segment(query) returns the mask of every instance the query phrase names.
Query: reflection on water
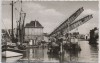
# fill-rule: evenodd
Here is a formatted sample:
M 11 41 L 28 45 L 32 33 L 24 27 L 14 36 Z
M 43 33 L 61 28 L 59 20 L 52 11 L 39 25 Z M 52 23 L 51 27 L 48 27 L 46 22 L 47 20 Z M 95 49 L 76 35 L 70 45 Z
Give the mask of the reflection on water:
M 69 56 L 69 61 L 73 61 L 77 62 L 78 61 L 78 57 L 79 51 L 67 51 L 66 55 L 67 53 Z M 67 56 L 67 58 L 68 58 L 68 57 Z
M 96 45 L 91 45 L 90 47 L 90 51 L 92 59 L 92 61 L 98 61 L 97 57 L 98 59 L 98 46 Z
M 24 52 L 24 54 L 22 58 L 17 61 L 19 62 L 23 62 L 28 61 L 28 62 L 32 61 L 47 62 L 57 62 L 61 63 L 70 61 L 77 62 L 88 62 L 92 63 L 90 62 L 99 63 L 97 62 L 98 60 L 98 45 L 90 45 L 89 46 L 88 41 L 80 41 L 79 44 L 81 48 L 81 51 L 80 52 L 76 51 L 70 51 L 64 50 L 64 54 L 59 55 L 57 54 L 49 54 L 47 53 L 48 49 L 47 51 L 48 48 L 28 48 L 26 52 Z
M 94 62 L 97 63 L 98 60 L 98 45 L 95 45 L 93 46 L 93 45 L 90 45 L 88 44 L 88 41 L 81 41 L 81 42 L 79 42 L 80 43 L 81 48 L 82 49 L 79 55 L 79 60 L 77 61 L 84 62 L 85 61 L 85 62 Z M 97 57 L 94 58 L 93 55 Z M 95 59 L 95 60 L 92 59 Z M 96 60 L 96 61 L 95 61 Z

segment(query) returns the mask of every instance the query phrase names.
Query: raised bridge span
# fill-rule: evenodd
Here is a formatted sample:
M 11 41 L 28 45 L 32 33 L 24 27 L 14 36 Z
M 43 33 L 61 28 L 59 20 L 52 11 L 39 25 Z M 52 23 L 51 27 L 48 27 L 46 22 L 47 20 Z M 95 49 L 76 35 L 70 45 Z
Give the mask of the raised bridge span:
M 90 15 L 88 15 L 78 20 L 74 20 L 84 11 L 83 7 L 79 8 L 76 12 L 75 10 L 75 13 L 74 13 L 67 19 L 62 23 L 53 31 L 51 33 L 49 36 L 52 37 L 61 36 L 59 35 L 64 35 L 70 31 L 76 28 L 90 20 L 92 18 L 93 18 L 92 14 Z

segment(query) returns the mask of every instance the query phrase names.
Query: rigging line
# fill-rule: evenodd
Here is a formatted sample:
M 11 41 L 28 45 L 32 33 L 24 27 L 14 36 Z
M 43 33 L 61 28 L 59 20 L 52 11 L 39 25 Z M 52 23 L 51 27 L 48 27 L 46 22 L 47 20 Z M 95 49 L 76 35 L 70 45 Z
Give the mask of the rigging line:
M 20 1 L 21 3 L 21 12 L 25 13 L 24 12 L 23 9 L 22 6 L 23 8 L 22 2 L 23 4 L 22 0 Z
M 16 6 L 14 4 L 15 9 L 20 13 Z M 18 0 L 19 4 L 21 2 Z
M 21 1 L 21 12 L 23 12 L 22 7 L 22 0 Z
M 14 5 L 13 4 L 14 9 L 18 11 L 20 13 L 16 6 Z M 19 1 L 20 0 L 16 1 L 19 2 Z
M 7 28 L 4 23 L 3 20 L 1 20 L 6 30 L 7 30 Z M 9 36 L 10 37 L 11 37 L 8 31 L 7 32 Z
M 16 11 L 20 13 L 23 12 L 22 5 L 22 0 L 20 1 L 21 3 L 21 8 L 19 12 L 18 8 L 14 5 Z M 18 0 L 18 1 L 19 1 L 20 0 Z
M 17 11 L 20 17 L 20 12 L 17 10 L 17 8 L 15 8 L 15 11 Z M 16 17 L 16 13 L 15 13 L 15 17 Z M 17 18 L 16 19 L 17 20 Z M 18 17 L 19 18 L 19 17 Z M 19 20 L 19 19 L 18 19 Z
M 17 7 L 14 6 L 15 11 L 17 11 L 19 14 L 22 13 L 17 9 Z M 16 13 L 15 13 L 15 17 L 16 17 Z M 17 20 L 17 17 L 16 20 Z M 21 6 L 22 7 L 22 6 Z M 22 8 L 21 8 L 22 9 Z M 21 11 L 22 11 L 22 10 Z
M 18 17 L 16 16 L 17 14 L 15 11 L 14 16 L 15 14 L 15 18 L 17 21 Z M 15 9 L 16 12 L 18 10 Z M 18 13 L 19 13 L 19 12 L 18 11 Z
M 15 10 L 20 13 L 18 9 L 15 7 Z
M 3 21 L 4 20 L 1 20 L 5 28 L 6 29 L 7 29 Z
M 13 4 L 15 4 L 20 1 L 18 0 L 16 1 L 14 1 Z
M 0 4 L 3 5 L 12 5 L 12 3 L 8 3 L 10 4 Z M 20 1 L 18 0 L 13 3 L 14 4 L 18 2 Z
M 7 4 L 0 4 L 3 5 L 11 5 L 11 3 Z M 15 1 L 13 4 L 17 3 L 19 1 Z

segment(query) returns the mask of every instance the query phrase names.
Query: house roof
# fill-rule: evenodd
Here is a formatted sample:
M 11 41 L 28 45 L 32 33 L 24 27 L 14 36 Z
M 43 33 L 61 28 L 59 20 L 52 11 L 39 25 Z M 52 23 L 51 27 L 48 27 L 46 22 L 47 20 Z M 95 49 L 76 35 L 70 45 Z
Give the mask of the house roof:
M 43 28 L 43 27 L 39 22 L 35 20 L 36 21 L 31 21 L 31 22 L 26 24 L 25 28 Z

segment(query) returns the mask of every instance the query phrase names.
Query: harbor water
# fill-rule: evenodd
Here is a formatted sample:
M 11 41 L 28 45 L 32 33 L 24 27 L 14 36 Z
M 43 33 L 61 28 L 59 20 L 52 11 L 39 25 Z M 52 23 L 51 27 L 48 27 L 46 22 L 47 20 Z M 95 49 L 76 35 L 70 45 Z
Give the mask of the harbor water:
M 51 62 L 63 63 L 66 62 L 64 63 L 69 62 L 73 62 L 73 63 L 77 62 L 92 63 L 98 63 L 98 45 L 90 45 L 89 46 L 88 41 L 79 41 L 79 43 L 78 43 L 81 48 L 81 51 L 80 52 L 76 51 L 68 51 L 64 50 L 64 53 L 60 55 L 56 54 L 49 54 L 47 53 L 48 49 L 47 47 L 43 48 L 42 47 L 38 48 L 29 48 L 25 51 L 27 52 L 24 52 L 24 55 L 19 57 L 6 58 L 6 62 L 10 62 L 11 63 L 11 62 L 15 63 L 18 62 L 25 63 L 29 63 L 38 62 L 36 63 L 40 62 L 38 63 Z M 3 62 L 5 62 L 5 58 L 3 58 Z

